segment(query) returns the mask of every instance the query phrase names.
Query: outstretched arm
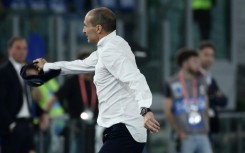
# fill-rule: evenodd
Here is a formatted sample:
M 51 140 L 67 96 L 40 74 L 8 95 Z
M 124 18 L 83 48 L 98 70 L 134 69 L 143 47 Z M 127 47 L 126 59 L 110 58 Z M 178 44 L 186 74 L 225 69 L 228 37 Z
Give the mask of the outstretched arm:
M 165 111 L 166 118 L 169 122 L 175 131 L 182 140 L 186 138 L 187 137 L 186 133 L 181 130 L 178 126 L 176 121 L 172 112 L 172 99 L 168 97 L 166 99 L 165 97 L 164 104 L 164 113 Z
M 45 72 L 49 71 L 51 69 L 61 69 L 61 74 L 65 75 L 70 74 L 74 74 L 87 73 L 95 71 L 95 66 L 97 63 L 97 51 L 94 51 L 90 56 L 83 60 L 76 60 L 68 62 L 69 61 L 63 61 L 51 63 L 49 63 L 44 59 L 41 58 L 34 60 L 34 62 L 39 71 L 42 70 Z

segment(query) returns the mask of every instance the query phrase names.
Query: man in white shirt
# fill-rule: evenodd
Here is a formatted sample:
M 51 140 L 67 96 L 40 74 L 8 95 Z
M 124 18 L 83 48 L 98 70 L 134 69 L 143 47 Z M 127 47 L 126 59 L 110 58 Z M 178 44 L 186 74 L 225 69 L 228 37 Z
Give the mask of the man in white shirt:
M 104 135 L 104 144 L 99 153 L 141 153 L 147 138 L 147 129 L 154 133 L 158 132 L 160 129 L 160 125 L 154 118 L 154 116 L 150 109 L 152 102 L 152 95 L 145 78 L 140 72 L 136 65 L 135 58 L 128 43 L 122 38 L 116 35 L 116 18 L 114 13 L 107 8 L 97 8 L 89 11 L 85 17 L 83 31 L 87 38 L 89 43 L 97 45 L 97 51 L 95 51 L 87 58 L 83 60 L 77 60 L 69 62 L 64 61 L 52 63 L 47 63 L 45 59 L 39 59 L 35 60 L 37 68 L 45 72 L 51 69 L 61 69 L 61 74 L 73 74 L 86 73 L 95 71 L 94 82 L 96 86 L 99 103 L 99 115 L 97 121 L 99 125 L 107 128 Z

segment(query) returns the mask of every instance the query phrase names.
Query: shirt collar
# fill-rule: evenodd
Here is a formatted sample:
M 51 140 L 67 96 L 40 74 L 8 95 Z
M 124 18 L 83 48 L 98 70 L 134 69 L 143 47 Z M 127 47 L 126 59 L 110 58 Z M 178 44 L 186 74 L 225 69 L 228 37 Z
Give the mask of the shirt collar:
M 101 47 L 102 46 L 107 42 L 109 42 L 107 41 L 116 36 L 116 30 L 114 30 L 114 31 L 105 36 L 106 37 L 101 38 L 97 44 L 97 47 Z
M 12 63 L 16 70 L 20 70 L 22 66 L 22 64 L 17 62 L 18 61 L 16 61 L 11 57 L 9 57 L 10 62 Z

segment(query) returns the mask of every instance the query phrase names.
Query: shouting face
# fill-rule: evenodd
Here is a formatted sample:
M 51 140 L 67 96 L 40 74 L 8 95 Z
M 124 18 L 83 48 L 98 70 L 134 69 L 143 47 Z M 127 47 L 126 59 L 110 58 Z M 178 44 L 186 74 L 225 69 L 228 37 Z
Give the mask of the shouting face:
M 92 12 L 88 12 L 86 16 L 85 15 L 84 23 L 83 32 L 86 36 L 88 41 L 88 43 L 95 44 L 97 44 L 99 40 L 98 32 L 98 28 L 97 25 L 94 25 L 92 24 L 93 14 Z

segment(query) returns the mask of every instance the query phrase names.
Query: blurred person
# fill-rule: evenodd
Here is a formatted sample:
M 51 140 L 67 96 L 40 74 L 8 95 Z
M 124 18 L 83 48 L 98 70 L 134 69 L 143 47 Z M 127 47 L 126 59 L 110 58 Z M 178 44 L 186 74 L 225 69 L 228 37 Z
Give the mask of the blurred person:
M 200 32 L 201 36 L 201 40 L 206 40 L 210 38 L 210 34 L 212 27 L 212 21 L 211 10 L 213 9 L 216 0 L 192 0 L 192 4 L 193 16 L 194 20 L 198 25 Z
M 46 60 L 41 58 L 34 61 L 38 69 L 45 72 L 51 69 L 61 69 L 61 74 L 77 74 L 82 73 L 95 72 L 94 81 L 97 91 L 99 103 L 99 113 L 97 121 L 99 125 L 107 128 L 105 131 L 103 139 L 104 143 L 99 153 L 126 153 L 141 153 L 145 144 L 147 136 L 147 129 L 154 133 L 159 131 L 160 125 L 154 118 L 154 116 L 150 109 L 152 102 L 152 95 L 145 78 L 140 72 L 135 62 L 135 58 L 128 43 L 122 38 L 116 35 L 116 16 L 110 9 L 103 7 L 94 9 L 88 12 L 85 17 L 84 22 L 83 33 L 87 36 L 88 42 L 97 46 L 97 51 L 95 51 L 87 58 L 83 60 L 77 60 L 69 62 L 64 61 L 52 63 L 48 63 Z
M 218 133 L 220 129 L 219 124 L 218 111 L 216 110 L 220 107 L 225 107 L 227 104 L 227 98 L 220 89 L 215 79 L 212 75 L 210 71 L 210 67 L 211 67 L 215 60 L 215 51 L 216 49 L 214 43 L 210 41 L 204 41 L 199 44 L 199 55 L 201 66 L 200 70 L 202 74 L 206 77 L 206 81 L 208 85 L 208 90 L 209 104 L 210 128 L 210 133 Z
M 92 2 L 93 4 L 92 0 L 82 0 L 84 1 L 78 0 L 69 0 L 68 2 L 67 0 L 68 11 L 74 13 L 84 14 L 92 8 Z
M 0 65 L 6 61 L 6 59 L 4 55 L 0 52 Z
M 164 110 L 166 114 L 167 119 L 180 139 L 181 143 L 180 149 L 181 153 L 212 153 L 212 149 L 208 137 L 209 128 L 208 105 L 208 100 L 206 94 L 207 86 L 204 77 L 198 73 L 199 67 L 198 54 L 195 50 L 191 49 L 181 49 L 177 55 L 177 62 L 181 69 L 168 81 L 168 83 L 166 87 L 164 105 Z
M 6 17 L 7 12 L 6 14 L 7 11 L 5 10 L 7 9 L 5 5 L 3 0 L 0 0 L 0 21 L 3 22 Z
M 49 115 L 51 117 L 55 119 L 50 122 L 50 131 L 46 131 L 49 129 L 42 129 L 42 131 L 41 131 L 44 137 L 47 141 L 45 143 L 45 147 L 46 153 L 49 149 L 52 152 L 59 152 L 61 148 L 60 146 L 62 142 L 61 141 L 60 136 L 64 129 L 65 125 L 65 121 L 59 120 L 54 118 L 57 118 L 58 118 L 63 116 L 65 112 L 59 101 L 55 100 L 57 101 L 54 101 L 52 107 L 50 108 Z M 54 94 L 59 88 L 59 84 L 57 80 L 55 79 L 56 78 L 52 79 L 42 85 L 38 87 L 33 89 L 33 97 L 40 107 L 45 110 L 48 104 L 47 102 L 49 98 L 51 98 Z M 50 143 L 49 138 L 51 138 L 51 142 Z
M 95 129 L 96 119 L 98 115 L 98 105 L 95 86 L 93 82 L 93 73 L 75 75 L 65 81 L 63 84 L 47 102 L 46 110 L 49 111 L 50 109 L 57 100 L 61 101 L 63 105 L 68 106 L 68 111 L 70 118 L 70 128 L 69 132 L 70 134 L 70 138 L 69 142 L 71 142 L 70 149 L 70 153 L 94 153 L 95 135 Z M 92 115 L 90 119 L 86 119 L 82 118 L 81 114 L 85 115 L 86 111 L 91 111 L 91 115 Z M 82 60 L 88 57 L 91 53 L 81 53 L 78 58 L 78 59 Z
M 8 45 L 8 50 L 9 60 L 1 66 L 0 71 L 0 118 L 1 123 L 0 126 L 0 132 L 2 140 L 2 153 L 31 153 L 35 152 L 34 149 L 33 131 L 32 120 L 32 115 L 31 111 L 32 103 L 31 90 L 25 83 L 20 76 L 20 70 L 25 61 L 27 53 L 27 43 L 25 39 L 21 37 L 14 37 L 9 40 Z M 39 114 L 43 111 L 39 110 Z M 45 119 L 45 113 L 43 117 Z

